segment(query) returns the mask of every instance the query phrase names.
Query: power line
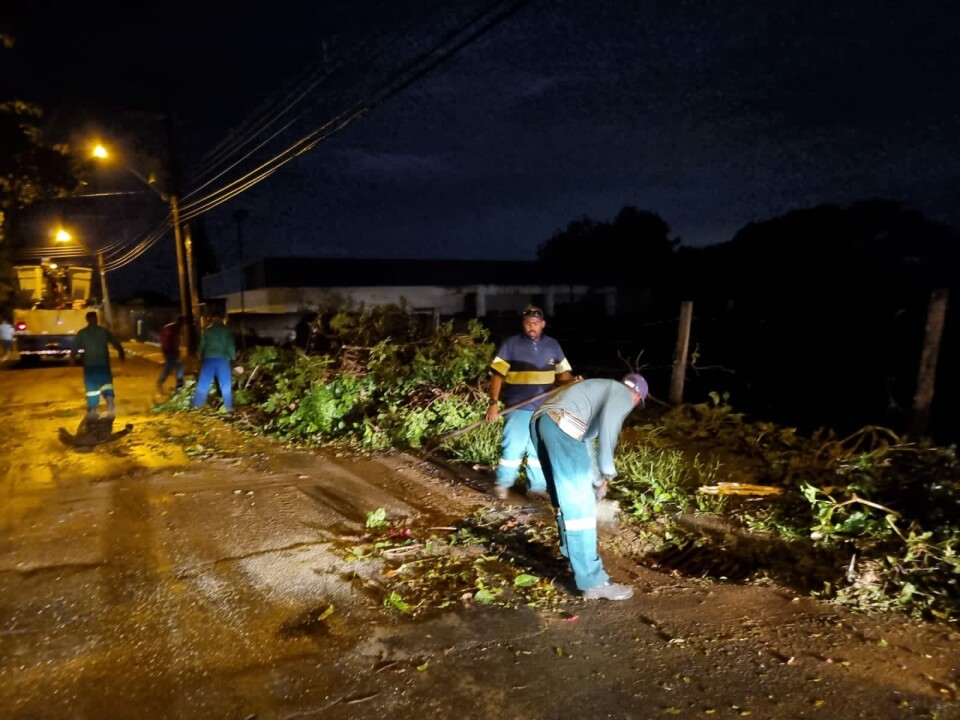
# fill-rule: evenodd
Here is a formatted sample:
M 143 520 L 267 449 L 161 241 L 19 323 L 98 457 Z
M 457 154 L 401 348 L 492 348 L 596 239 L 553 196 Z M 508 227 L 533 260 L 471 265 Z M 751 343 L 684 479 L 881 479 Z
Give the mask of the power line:
M 504 6 L 504 2 L 497 2 L 480 12 L 466 23 L 449 32 L 437 43 L 408 62 L 372 95 L 305 135 L 282 151 L 244 175 L 201 198 L 182 206 L 182 216 L 184 220 L 193 219 L 224 203 L 270 176 L 283 166 L 302 155 L 408 87 L 509 17 L 523 6 L 528 0 L 514 0 L 497 12 L 495 8 Z M 492 14 L 497 13 L 479 27 L 471 31 L 473 27 Z M 466 32 L 470 32 L 467 36 L 456 40 Z M 446 47 L 455 41 L 453 47 Z
M 200 163 L 207 165 L 196 172 L 198 181 L 226 162 L 248 144 L 253 141 L 275 122 L 288 113 L 309 95 L 314 93 L 318 85 L 332 75 L 335 69 L 345 67 L 348 59 L 359 58 L 361 49 L 371 46 L 375 37 L 368 36 L 355 44 L 349 53 L 341 56 L 331 65 L 327 61 L 325 48 L 323 57 L 317 62 L 312 62 L 296 81 L 289 83 L 291 90 L 285 93 L 276 92 L 257 108 L 250 117 L 241 124 L 240 129 L 228 136 L 204 156 Z M 306 115 L 308 110 L 304 109 L 269 138 L 230 166 L 228 170 L 234 167 Z M 415 20 L 409 20 L 403 28 L 396 29 L 402 36 L 415 26 Z M 187 199 L 210 183 L 206 183 L 186 194 L 182 199 Z M 445 3 L 441 0 L 428 10 L 428 15 Z M 280 103 L 286 106 L 276 112 L 274 107 Z M 259 127 L 253 127 L 256 123 L 260 123 Z
M 413 84 L 471 44 L 519 10 L 529 0 L 498 0 L 448 32 L 428 49 L 414 56 L 369 95 L 303 136 L 256 167 L 203 196 L 181 206 L 181 221 L 186 222 L 201 216 L 265 180 L 290 162 L 303 155 Z M 207 167 L 200 171 L 201 178 L 226 162 L 302 102 L 333 72 L 321 70 L 320 75 L 315 68 L 304 72 L 290 91 L 277 93 L 241 125 L 241 138 L 228 137 L 211 150 L 202 161 Z M 172 226 L 169 214 L 158 226 L 138 239 L 111 247 L 109 260 L 105 258 L 104 269 L 112 271 L 123 267 L 136 260 L 157 243 Z M 183 196 L 192 197 L 276 139 L 305 115 L 306 109 L 265 138 L 227 168 Z M 369 45 L 369 41 L 362 41 L 355 49 Z M 283 105 L 280 110 L 270 111 L 279 104 Z M 446 5 L 442 1 L 433 8 Z

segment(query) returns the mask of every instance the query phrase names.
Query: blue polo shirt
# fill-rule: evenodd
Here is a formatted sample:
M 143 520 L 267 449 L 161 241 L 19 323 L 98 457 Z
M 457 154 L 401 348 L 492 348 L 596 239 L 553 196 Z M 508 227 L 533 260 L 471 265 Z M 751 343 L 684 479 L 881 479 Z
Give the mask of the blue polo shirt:
M 493 371 L 504 377 L 500 400 L 509 408 L 527 399 L 550 390 L 555 385 L 556 375 L 572 370 L 558 342 L 552 338 L 544 335 L 537 341 L 531 340 L 527 335 L 519 334 L 508 338 L 503 342 L 490 366 Z M 535 410 L 544 399 L 540 399 L 519 408 L 525 410 Z

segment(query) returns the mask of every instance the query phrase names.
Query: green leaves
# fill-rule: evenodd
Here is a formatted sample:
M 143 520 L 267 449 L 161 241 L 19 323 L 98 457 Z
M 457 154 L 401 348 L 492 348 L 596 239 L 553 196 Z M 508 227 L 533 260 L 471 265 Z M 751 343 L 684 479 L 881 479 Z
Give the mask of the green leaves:
M 386 512 L 384 508 L 378 508 L 378 509 L 367 514 L 366 523 L 366 527 L 369 529 L 385 527 L 387 525 L 386 516 Z
M 490 604 L 495 600 L 497 595 L 492 591 L 481 587 L 473 596 L 474 601 L 481 604 Z
M 494 351 L 487 330 L 475 320 L 468 324 L 467 333 L 455 332 L 451 322 L 432 328 L 401 306 L 383 306 L 358 312 L 341 310 L 314 331 L 325 336 L 318 344 L 330 348 L 324 355 L 308 355 L 298 350 L 254 348 L 244 363 L 253 370 L 243 396 L 253 410 L 262 413 L 266 429 L 283 437 L 314 442 L 344 441 L 371 450 L 394 446 L 421 447 L 427 439 L 463 427 L 483 417 L 482 393 L 479 386 Z
M 793 581 L 801 573 L 806 587 L 822 587 L 817 596 L 861 610 L 882 610 L 947 620 L 958 615 L 957 587 L 960 582 L 960 464 L 954 448 L 908 445 L 886 428 L 867 427 L 841 440 L 822 432 L 805 438 L 792 429 L 747 422 L 715 394 L 711 403 L 678 406 L 664 413 L 657 425 L 636 426 L 625 431 L 616 459 L 619 475 L 611 492 L 634 521 L 647 552 L 682 553 L 695 548 L 717 552 L 717 557 L 739 557 L 737 546 L 753 533 L 771 550 L 761 557 L 744 552 L 742 563 L 754 578 L 771 577 Z M 716 479 L 781 487 L 783 491 L 775 497 L 713 498 L 696 492 L 699 485 L 713 485 Z M 697 530 L 713 522 L 733 532 L 711 533 Z M 709 512 L 718 517 L 690 519 L 690 511 Z M 722 568 L 705 567 L 703 571 L 724 574 Z
M 384 599 L 383 603 L 384 607 L 390 608 L 405 613 L 410 613 L 414 608 L 409 604 L 396 592 L 390 592 Z

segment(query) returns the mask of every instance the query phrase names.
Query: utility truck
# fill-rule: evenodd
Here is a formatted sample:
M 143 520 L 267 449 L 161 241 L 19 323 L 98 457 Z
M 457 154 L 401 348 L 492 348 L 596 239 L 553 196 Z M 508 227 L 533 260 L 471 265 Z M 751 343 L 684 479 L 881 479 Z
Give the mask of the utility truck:
M 92 267 L 76 266 L 60 267 L 57 263 L 45 261 L 38 265 L 19 265 L 14 267 L 17 283 L 17 293 L 13 319 L 16 348 L 22 361 L 38 361 L 42 359 L 69 359 L 76 333 L 86 325 L 86 314 L 92 310 L 100 316 L 100 310 L 90 304 L 93 271 Z

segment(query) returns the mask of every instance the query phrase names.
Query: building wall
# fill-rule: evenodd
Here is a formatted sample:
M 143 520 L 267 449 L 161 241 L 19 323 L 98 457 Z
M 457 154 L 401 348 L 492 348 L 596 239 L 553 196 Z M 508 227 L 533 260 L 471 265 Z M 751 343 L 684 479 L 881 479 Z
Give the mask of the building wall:
M 556 305 L 574 303 L 584 298 L 589 292 L 596 294 L 598 290 L 587 286 L 497 285 L 475 285 L 454 287 L 424 286 L 366 286 L 327 288 L 264 288 L 227 294 L 224 299 L 230 327 L 239 333 L 243 324 L 245 334 L 278 343 L 288 342 L 296 325 L 304 315 L 323 309 L 347 308 L 356 310 L 384 305 L 405 305 L 411 312 L 431 314 L 439 318 L 482 318 L 519 312 L 525 305 L 532 303 L 541 305 L 549 316 L 554 313 Z M 599 291 L 608 298 L 607 310 L 612 315 L 614 292 L 612 287 Z
M 444 317 L 465 314 L 483 318 L 487 313 L 518 310 L 530 302 L 540 303 L 549 314 L 556 303 L 571 303 L 583 298 L 590 289 L 585 286 L 510 286 L 476 285 L 463 287 L 407 286 L 316 288 L 268 288 L 230 293 L 225 298 L 227 313 L 270 314 L 300 313 L 315 310 L 319 307 L 347 307 L 355 309 L 380 305 L 404 304 L 412 310 L 420 312 L 437 311 Z

